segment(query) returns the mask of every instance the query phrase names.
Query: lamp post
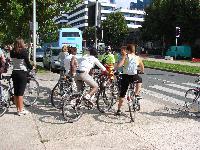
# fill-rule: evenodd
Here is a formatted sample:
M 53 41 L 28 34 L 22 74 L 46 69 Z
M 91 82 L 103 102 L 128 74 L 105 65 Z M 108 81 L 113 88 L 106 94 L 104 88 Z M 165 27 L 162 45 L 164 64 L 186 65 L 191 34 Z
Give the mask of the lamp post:
M 33 0 L 33 64 L 36 65 L 36 0 Z
M 95 48 L 97 48 L 97 33 L 98 19 L 98 0 L 96 0 L 95 13 Z

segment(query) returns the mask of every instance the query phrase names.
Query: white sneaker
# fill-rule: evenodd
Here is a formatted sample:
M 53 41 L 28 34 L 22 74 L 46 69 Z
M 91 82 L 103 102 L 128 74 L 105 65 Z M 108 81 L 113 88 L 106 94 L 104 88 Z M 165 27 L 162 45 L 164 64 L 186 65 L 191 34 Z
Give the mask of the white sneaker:
M 20 116 L 25 115 L 29 113 L 30 112 L 24 109 L 20 112 L 19 111 L 17 112 L 18 116 Z

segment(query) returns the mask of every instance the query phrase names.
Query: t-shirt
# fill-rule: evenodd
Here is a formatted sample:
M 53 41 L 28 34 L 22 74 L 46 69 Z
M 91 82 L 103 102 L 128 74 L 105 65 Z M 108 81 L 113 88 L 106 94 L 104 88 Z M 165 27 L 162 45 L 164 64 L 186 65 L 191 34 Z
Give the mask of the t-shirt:
M 87 72 L 88 74 L 90 70 L 96 65 L 103 71 L 107 70 L 106 69 L 100 62 L 98 59 L 93 56 L 89 55 L 86 55 L 84 56 L 77 61 L 80 62 L 79 65 L 78 70 Z

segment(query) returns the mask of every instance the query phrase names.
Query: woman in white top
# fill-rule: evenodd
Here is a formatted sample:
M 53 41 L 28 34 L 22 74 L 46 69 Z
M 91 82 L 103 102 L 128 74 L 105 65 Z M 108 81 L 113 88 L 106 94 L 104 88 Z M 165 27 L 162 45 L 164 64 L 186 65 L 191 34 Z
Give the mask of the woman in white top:
M 70 55 L 68 53 L 68 48 L 65 44 L 62 48 L 62 52 L 59 53 L 58 59 L 60 62 L 61 67 L 64 67 L 64 58 L 65 60 L 66 56 Z
M 120 93 L 119 98 L 118 109 L 116 115 L 120 115 L 121 113 L 120 109 L 121 107 L 125 96 L 129 85 L 132 82 L 137 81 L 136 86 L 135 92 L 135 96 L 139 98 L 141 96 L 139 96 L 141 89 L 142 82 L 142 78 L 137 74 L 137 68 L 139 65 L 142 73 L 144 72 L 144 65 L 142 61 L 139 56 L 135 55 L 135 45 L 131 44 L 128 44 L 127 47 L 123 47 L 121 48 L 122 58 L 120 62 L 118 64 L 116 68 L 116 69 L 120 67 L 124 66 L 123 70 L 122 79 L 120 83 L 121 83 Z
M 92 48 L 87 51 L 88 54 L 87 54 L 81 58 L 80 57 L 79 63 L 80 61 L 79 66 L 77 70 L 77 74 L 76 79 L 77 89 L 78 91 L 82 90 L 83 82 L 84 82 L 91 87 L 91 89 L 88 94 L 86 94 L 84 98 L 88 100 L 91 98 L 98 89 L 98 85 L 91 75 L 89 75 L 90 70 L 96 65 L 103 71 L 106 71 L 106 69 L 100 62 L 97 58 L 96 59 L 98 53 L 96 49 Z

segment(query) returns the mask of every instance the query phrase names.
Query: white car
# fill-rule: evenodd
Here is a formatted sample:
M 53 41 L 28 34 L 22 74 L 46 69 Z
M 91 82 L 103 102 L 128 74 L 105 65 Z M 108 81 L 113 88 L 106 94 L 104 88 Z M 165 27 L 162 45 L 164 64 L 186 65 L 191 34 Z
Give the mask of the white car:
M 59 70 L 57 69 L 60 68 L 60 63 L 58 59 L 59 53 L 60 53 L 62 48 L 60 47 L 50 47 L 46 49 L 44 53 L 43 61 L 43 65 L 44 67 L 52 70 L 53 71 Z

